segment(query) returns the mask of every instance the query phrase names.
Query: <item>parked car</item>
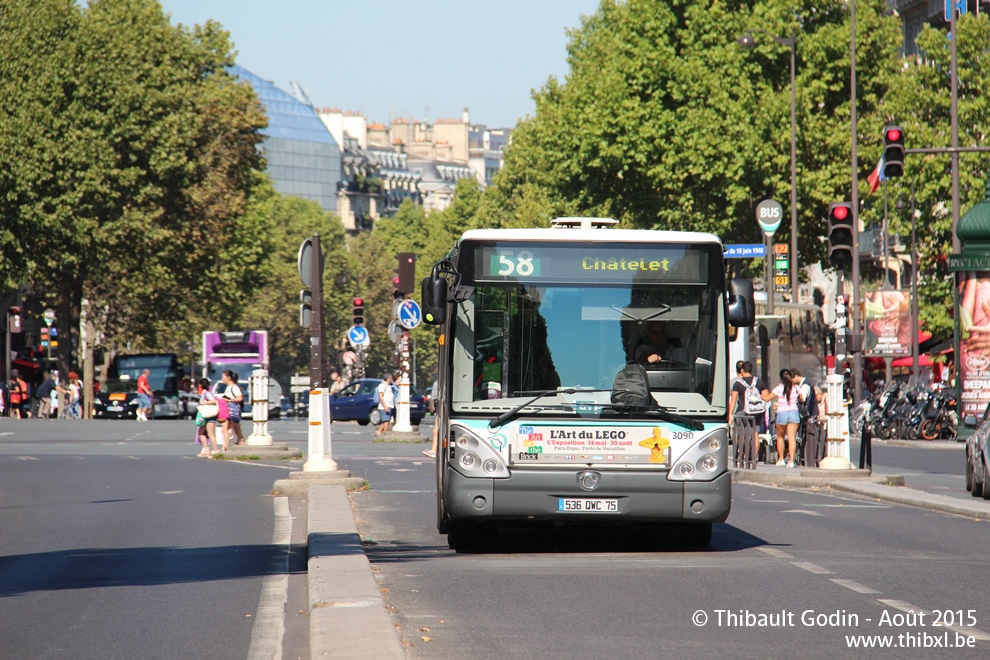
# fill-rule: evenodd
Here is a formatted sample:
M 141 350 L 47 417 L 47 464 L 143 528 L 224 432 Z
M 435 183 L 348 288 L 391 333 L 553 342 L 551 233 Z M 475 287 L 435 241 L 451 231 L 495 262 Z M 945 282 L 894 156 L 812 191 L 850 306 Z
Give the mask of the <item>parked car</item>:
M 335 394 L 330 396 L 330 404 L 332 421 L 357 421 L 360 426 L 379 421 L 377 405 L 374 401 L 375 392 L 382 379 L 361 379 L 352 382 Z M 424 397 L 410 384 L 410 424 L 419 425 L 425 414 Z
M 109 380 L 103 383 L 96 395 L 93 406 L 93 418 L 102 418 L 136 419 L 139 405 L 137 394 L 137 380 Z M 154 408 L 152 408 L 152 419 L 154 416 Z
M 967 440 L 965 476 L 966 489 L 975 497 L 981 497 L 990 501 L 990 473 L 988 469 L 990 465 L 990 404 L 988 404 L 979 420 L 972 416 L 967 416 L 964 420 L 965 426 L 976 427 Z

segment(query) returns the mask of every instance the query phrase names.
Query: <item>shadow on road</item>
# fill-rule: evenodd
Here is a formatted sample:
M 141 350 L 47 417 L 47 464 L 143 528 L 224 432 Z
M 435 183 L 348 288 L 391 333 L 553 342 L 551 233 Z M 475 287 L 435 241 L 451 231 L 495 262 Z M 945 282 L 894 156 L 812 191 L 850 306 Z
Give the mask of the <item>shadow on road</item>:
M 563 553 L 576 555 L 605 553 L 632 554 L 640 553 L 735 552 L 766 545 L 766 541 L 728 524 L 715 524 L 711 544 L 706 548 L 686 547 L 680 543 L 676 525 L 660 526 L 651 529 L 590 526 L 557 528 L 541 527 L 500 528 L 486 542 L 482 550 L 471 554 L 526 554 Z M 424 543 L 402 540 L 364 541 L 364 547 L 372 563 L 385 563 L 419 561 L 458 554 L 447 547 L 445 536 L 437 534 Z
M 118 549 L 80 549 L 0 557 L 0 597 L 8 597 L 33 592 L 124 586 L 142 586 L 197 582 L 208 582 L 278 574 L 293 574 L 306 572 L 307 549 L 305 544 L 294 544 L 288 547 L 269 545 L 237 545 L 201 548 L 146 547 Z M 272 571 L 271 566 L 280 564 L 289 568 L 284 571 Z M 288 561 L 272 562 L 273 558 L 286 556 Z

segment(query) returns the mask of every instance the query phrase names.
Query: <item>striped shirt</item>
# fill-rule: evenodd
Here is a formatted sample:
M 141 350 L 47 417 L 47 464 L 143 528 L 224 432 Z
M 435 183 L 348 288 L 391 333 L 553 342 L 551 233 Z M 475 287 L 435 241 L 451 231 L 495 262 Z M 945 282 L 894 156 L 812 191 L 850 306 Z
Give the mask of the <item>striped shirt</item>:
M 784 393 L 784 384 L 780 384 L 771 392 L 778 397 L 777 402 L 777 412 L 798 411 L 799 391 L 800 387 L 796 383 L 792 383 L 789 397 L 785 400 Z

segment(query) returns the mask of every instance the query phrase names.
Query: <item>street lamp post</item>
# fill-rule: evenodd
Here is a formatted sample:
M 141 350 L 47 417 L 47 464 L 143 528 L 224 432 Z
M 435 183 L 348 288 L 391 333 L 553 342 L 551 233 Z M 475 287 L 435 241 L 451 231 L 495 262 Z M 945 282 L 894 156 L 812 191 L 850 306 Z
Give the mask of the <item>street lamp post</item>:
M 790 38 L 779 37 L 759 28 L 755 28 L 748 31 L 737 40 L 741 49 L 749 50 L 756 44 L 751 32 L 757 31 L 770 36 L 780 44 L 790 47 L 790 83 L 791 99 L 790 108 L 791 130 L 790 140 L 791 158 L 790 186 L 791 190 L 791 243 L 790 270 L 792 302 L 799 302 L 798 295 L 798 258 L 797 235 L 797 183 L 796 160 L 796 87 L 795 80 L 796 58 L 796 32 L 792 31 Z M 767 295 L 773 296 L 772 289 Z

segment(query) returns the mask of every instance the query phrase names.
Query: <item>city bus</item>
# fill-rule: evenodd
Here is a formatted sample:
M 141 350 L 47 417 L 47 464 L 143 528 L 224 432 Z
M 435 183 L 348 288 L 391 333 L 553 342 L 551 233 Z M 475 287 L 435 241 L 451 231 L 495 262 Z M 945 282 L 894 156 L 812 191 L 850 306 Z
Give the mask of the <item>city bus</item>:
M 150 371 L 149 384 L 153 391 L 152 417 L 181 417 L 182 411 L 179 389 L 179 381 L 185 375 L 184 370 L 179 364 L 178 356 L 173 353 L 144 353 L 140 354 L 123 354 L 115 356 L 111 362 L 108 375 L 109 379 L 130 380 L 136 381 L 146 368 Z
M 731 500 L 727 423 L 729 391 L 728 325 L 753 325 L 752 284 L 745 279 L 726 282 L 721 241 L 712 234 L 603 228 L 615 220 L 584 221 L 581 228 L 571 228 L 579 219 L 557 219 L 554 228 L 472 230 L 465 233 L 446 259 L 437 263 L 422 288 L 424 321 L 441 326 L 438 390 L 435 394 L 440 450 L 437 456 L 437 527 L 454 550 L 482 547 L 496 527 L 532 524 L 559 525 L 593 523 L 677 528 L 682 542 L 696 547 L 709 544 L 713 524 L 728 518 Z M 655 350 L 648 337 L 667 331 L 667 347 Z
M 253 418 L 252 406 L 248 401 L 247 388 L 254 369 L 270 369 L 267 331 L 208 331 L 203 333 L 203 376 L 215 384 L 220 381 L 223 371 L 230 370 L 238 374 L 238 383 L 245 394 L 245 403 L 243 407 L 244 418 Z M 279 417 L 281 409 L 282 389 L 276 380 L 269 376 L 269 418 Z

